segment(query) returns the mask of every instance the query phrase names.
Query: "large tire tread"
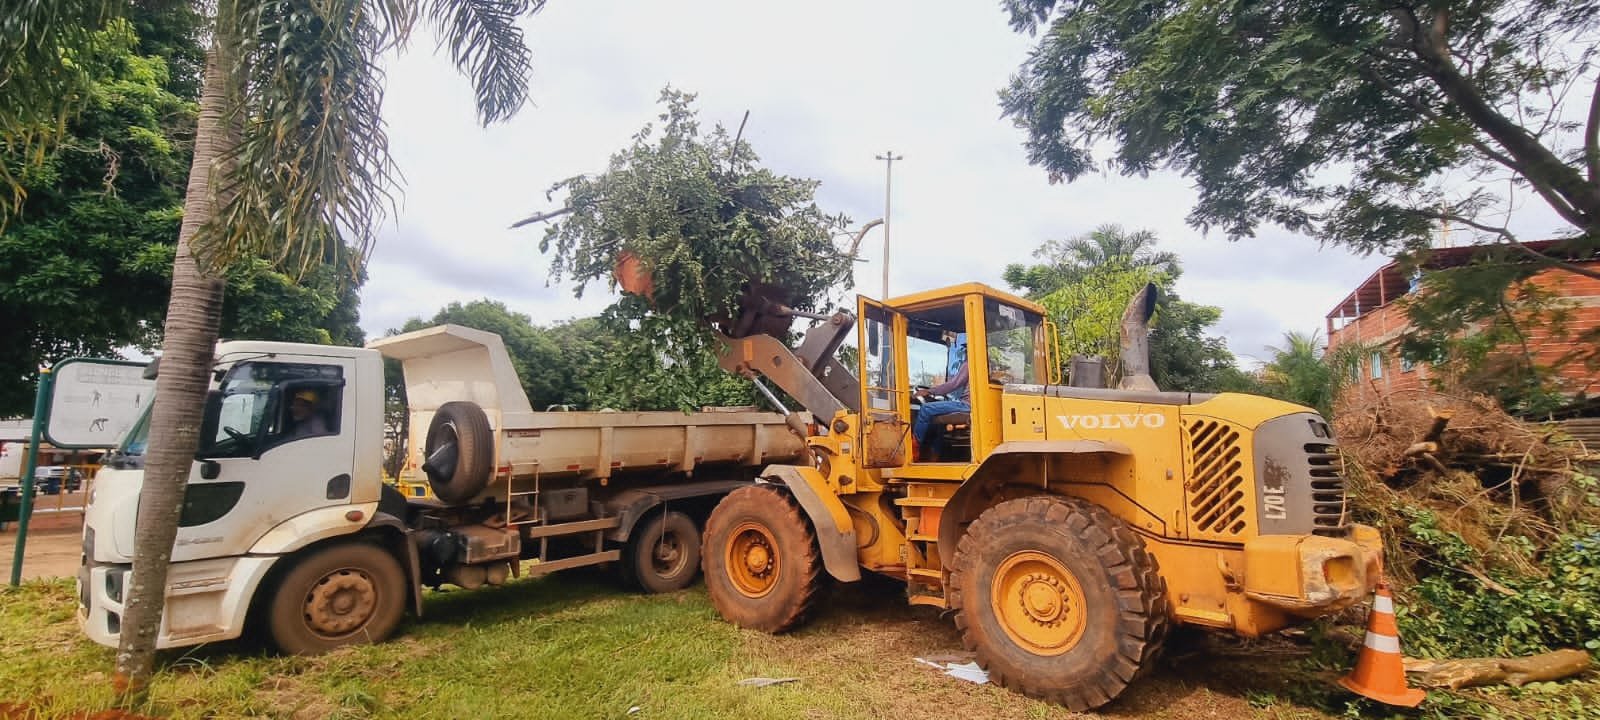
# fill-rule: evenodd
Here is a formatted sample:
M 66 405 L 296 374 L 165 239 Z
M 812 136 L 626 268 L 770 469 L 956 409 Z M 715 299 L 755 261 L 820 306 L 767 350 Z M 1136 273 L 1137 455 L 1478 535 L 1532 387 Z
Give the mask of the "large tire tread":
M 424 458 L 432 453 L 441 442 L 447 425 L 453 425 L 456 442 L 457 460 L 449 475 L 442 478 L 431 472 L 427 473 L 430 487 L 436 497 L 448 503 L 463 503 L 472 499 L 488 485 L 492 474 L 495 450 L 494 434 L 486 413 L 477 404 L 466 401 L 451 401 L 440 406 L 430 422 L 424 450 Z
M 807 517 L 789 492 L 773 485 L 751 485 L 734 490 L 719 503 L 706 523 L 701 556 L 707 589 L 713 604 L 724 618 L 737 626 L 777 634 L 792 630 L 808 620 L 819 604 L 825 585 L 824 567 L 815 533 Z M 730 533 L 742 521 L 752 519 L 765 524 L 777 538 L 785 567 L 795 569 L 780 573 L 774 594 L 757 600 L 746 597 L 733 587 L 727 576 L 724 548 Z
M 395 631 L 405 613 L 407 588 L 405 573 L 398 560 L 384 548 L 369 542 L 348 542 L 319 548 L 300 558 L 271 586 L 263 589 L 269 593 L 265 609 L 267 638 L 282 654 L 315 655 L 348 645 L 375 643 L 385 640 Z M 358 569 L 372 579 L 376 594 L 375 608 L 366 623 L 338 636 L 321 635 L 308 626 L 304 618 L 305 598 L 315 584 L 328 575 L 342 569 Z
M 1129 684 L 1152 669 L 1169 627 L 1166 586 L 1154 559 L 1137 533 L 1103 507 L 1072 497 L 1038 495 L 998 503 L 981 514 L 959 541 L 949 585 L 951 607 L 965 647 L 977 654 L 979 662 L 997 684 L 1027 696 L 1062 705 L 1076 712 L 1101 707 L 1118 697 Z M 1112 594 L 1117 604 L 1117 640 L 1115 650 L 1099 660 L 1093 671 L 1062 685 L 1035 673 L 1028 663 L 1014 664 L 999 662 L 989 646 L 992 642 L 1010 643 L 1007 637 L 989 639 L 964 609 L 967 599 L 963 596 L 973 562 L 984 549 L 1003 540 L 1010 529 L 1029 523 L 1063 527 L 1089 547 L 1113 585 Z M 986 606 L 990 601 L 986 595 L 973 600 Z

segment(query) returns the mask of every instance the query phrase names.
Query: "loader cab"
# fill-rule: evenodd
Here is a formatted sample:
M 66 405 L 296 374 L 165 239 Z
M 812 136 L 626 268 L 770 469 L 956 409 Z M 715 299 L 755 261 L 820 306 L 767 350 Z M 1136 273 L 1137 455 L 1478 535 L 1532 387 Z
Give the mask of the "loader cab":
M 1050 355 L 1043 307 L 975 282 L 881 302 L 859 298 L 862 418 L 860 450 L 864 467 L 942 466 L 960 468 L 980 461 L 1000 442 L 1001 393 L 1007 384 L 1046 384 L 1049 380 Z

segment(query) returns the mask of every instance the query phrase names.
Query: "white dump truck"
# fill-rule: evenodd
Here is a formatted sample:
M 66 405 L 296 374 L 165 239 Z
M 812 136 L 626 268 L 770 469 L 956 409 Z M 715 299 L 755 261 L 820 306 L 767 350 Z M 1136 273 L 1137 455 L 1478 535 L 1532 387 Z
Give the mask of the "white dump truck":
M 423 587 L 498 585 L 516 576 L 615 562 L 627 582 L 649 592 L 686 587 L 699 569 L 700 526 L 718 499 L 753 480 L 760 467 L 801 455 L 804 416 L 749 411 L 661 412 L 533 412 L 499 336 L 449 324 L 375 341 L 364 348 L 244 341 L 220 343 L 202 429 L 202 443 L 187 488 L 169 575 L 159 647 L 176 647 L 230 639 L 256 627 L 283 652 L 310 653 L 389 636 L 406 611 L 421 615 Z M 78 583 L 81 627 L 92 640 L 116 646 L 131 560 L 149 414 L 134 427 L 95 483 L 86 512 Z M 425 476 L 433 497 L 407 497 L 383 481 L 384 356 L 402 362 L 412 434 L 402 476 Z

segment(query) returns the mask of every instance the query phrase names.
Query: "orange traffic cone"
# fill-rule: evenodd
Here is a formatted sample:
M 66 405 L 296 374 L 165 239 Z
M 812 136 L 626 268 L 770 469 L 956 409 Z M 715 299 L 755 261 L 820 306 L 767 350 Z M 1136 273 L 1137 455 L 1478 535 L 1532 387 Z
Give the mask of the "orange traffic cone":
M 1348 675 L 1340 679 L 1339 684 L 1354 693 L 1388 704 L 1407 707 L 1417 707 L 1425 697 L 1425 691 L 1408 687 L 1404 671 L 1392 596 L 1386 583 L 1380 581 L 1377 586 L 1363 649 L 1359 656 L 1355 669 Z

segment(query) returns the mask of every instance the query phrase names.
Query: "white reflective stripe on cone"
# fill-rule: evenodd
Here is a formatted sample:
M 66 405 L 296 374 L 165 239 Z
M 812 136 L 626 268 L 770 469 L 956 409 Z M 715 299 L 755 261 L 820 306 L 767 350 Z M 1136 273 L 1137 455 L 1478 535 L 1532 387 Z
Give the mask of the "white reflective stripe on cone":
M 1394 654 L 1399 654 L 1401 651 L 1399 638 L 1395 637 L 1368 633 L 1365 638 L 1365 646 L 1376 651 Z
M 1392 598 L 1385 596 L 1375 596 L 1373 607 L 1374 611 L 1392 614 L 1395 612 Z

